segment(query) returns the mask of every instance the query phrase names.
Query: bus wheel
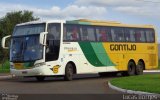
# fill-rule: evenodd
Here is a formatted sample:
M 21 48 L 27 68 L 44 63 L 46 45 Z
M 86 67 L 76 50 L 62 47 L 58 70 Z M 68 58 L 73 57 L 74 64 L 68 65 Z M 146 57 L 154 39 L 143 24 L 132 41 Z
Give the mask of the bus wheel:
M 136 66 L 134 62 L 130 61 L 128 64 L 128 70 L 123 72 L 122 75 L 125 76 L 130 76 L 135 75 Z
M 70 63 L 69 62 L 66 66 L 64 79 L 67 81 L 69 81 L 73 80 L 73 72 L 74 74 L 73 65 Z
M 44 81 L 45 77 L 46 76 L 38 76 L 36 77 L 37 81 Z
M 127 74 L 130 76 L 135 75 L 135 70 L 136 66 L 134 62 L 133 63 L 132 61 L 128 63 L 128 69 Z
M 142 75 L 143 74 L 143 70 L 144 66 L 143 62 L 139 61 L 137 67 L 136 65 L 136 70 L 135 74 L 138 75 Z

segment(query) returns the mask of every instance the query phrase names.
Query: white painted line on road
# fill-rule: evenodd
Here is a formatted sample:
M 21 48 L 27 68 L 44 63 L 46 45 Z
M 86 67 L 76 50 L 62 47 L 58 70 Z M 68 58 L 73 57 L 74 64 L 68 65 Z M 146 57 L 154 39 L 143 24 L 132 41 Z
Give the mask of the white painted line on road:
M 152 72 L 160 72 L 160 70 L 144 70 L 143 72 L 149 73 Z

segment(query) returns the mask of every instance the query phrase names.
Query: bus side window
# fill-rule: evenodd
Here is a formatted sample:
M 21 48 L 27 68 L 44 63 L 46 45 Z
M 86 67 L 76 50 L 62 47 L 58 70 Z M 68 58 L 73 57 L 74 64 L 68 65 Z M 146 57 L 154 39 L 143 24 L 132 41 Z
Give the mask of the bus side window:
M 103 41 L 107 41 L 107 37 L 106 32 L 103 28 L 101 31 L 100 29 L 100 35 L 101 33 L 100 40 Z
M 97 40 L 99 41 L 107 41 L 107 36 L 105 28 L 99 28 L 101 27 L 97 28 L 96 29 Z
M 155 42 L 155 31 L 153 30 L 151 30 L 151 42 Z
M 100 32 L 99 28 L 96 27 L 96 35 L 97 41 L 100 41 L 100 33 L 99 30 Z
M 124 32 L 123 28 L 117 28 L 116 31 L 116 33 L 118 37 L 118 41 L 120 42 L 124 42 Z
M 89 27 L 87 28 L 88 36 L 88 40 L 91 41 L 95 41 L 96 40 L 95 35 L 95 31 L 93 27 Z
M 150 39 L 150 33 L 147 29 L 146 34 L 146 38 L 147 42 L 151 42 Z
M 125 31 L 125 41 L 128 42 L 135 42 L 135 33 L 134 29 L 128 28 L 126 28 Z
M 146 41 L 145 36 L 145 32 L 142 30 L 136 30 L 136 42 L 145 42 Z
M 72 41 L 72 31 L 71 26 L 66 26 L 66 37 L 67 41 Z
M 63 41 L 67 41 L 67 37 L 66 26 L 64 24 L 63 33 Z
M 88 41 L 88 33 L 86 28 L 82 27 L 81 28 L 81 40 L 84 41 Z
M 130 42 L 135 42 L 136 41 L 135 36 L 135 31 L 132 29 L 130 29 L 129 32 L 130 38 Z
M 111 37 L 111 31 L 110 33 L 111 29 L 108 27 L 97 27 L 96 30 L 97 40 L 99 41 L 106 42 L 110 42 L 112 40 Z
M 111 42 L 112 40 L 111 35 L 111 31 L 110 27 L 106 27 L 106 35 L 107 37 L 106 38 L 108 42 Z
M 72 29 L 71 36 L 71 40 L 74 41 L 79 40 L 79 38 L 78 33 L 79 35 L 77 27 L 73 27 Z
M 146 42 L 146 38 L 144 30 L 139 31 L 141 32 L 141 40 L 142 42 Z
M 126 42 L 130 42 L 130 36 L 129 29 L 125 29 L 125 40 Z
M 139 31 L 136 31 L 136 42 L 140 42 L 141 40 L 141 35 Z
M 79 28 L 77 26 L 73 25 L 68 25 L 66 24 L 64 28 L 64 38 L 65 36 L 64 40 L 69 41 L 76 41 L 80 40 L 79 35 Z
M 155 43 L 155 34 L 153 30 L 146 30 L 146 38 L 147 42 L 153 43 L 154 41 Z
M 112 41 L 115 42 L 117 41 L 117 37 L 115 33 L 115 30 L 113 29 L 111 29 L 111 33 Z
M 117 42 L 124 42 L 124 33 L 123 28 L 113 28 L 111 29 L 112 41 Z
M 84 41 L 95 41 L 96 39 L 95 35 L 95 31 L 93 27 L 88 26 L 86 27 L 87 26 L 83 27 L 83 25 L 80 30 L 81 30 L 81 40 Z

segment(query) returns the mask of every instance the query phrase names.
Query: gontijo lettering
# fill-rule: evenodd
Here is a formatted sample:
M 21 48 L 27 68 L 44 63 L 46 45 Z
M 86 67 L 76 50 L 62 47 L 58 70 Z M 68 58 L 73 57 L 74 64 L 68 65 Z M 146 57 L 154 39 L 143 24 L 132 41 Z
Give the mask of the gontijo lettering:
M 129 45 L 127 44 L 111 44 L 110 46 L 110 50 L 113 51 L 136 51 L 136 45 L 134 44 Z

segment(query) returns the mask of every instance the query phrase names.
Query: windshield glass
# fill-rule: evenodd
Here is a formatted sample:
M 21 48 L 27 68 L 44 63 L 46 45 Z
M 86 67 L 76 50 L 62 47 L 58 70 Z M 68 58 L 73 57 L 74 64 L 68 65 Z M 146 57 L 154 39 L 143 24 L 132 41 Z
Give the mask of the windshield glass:
M 39 34 L 39 33 L 44 31 L 45 29 L 45 24 L 44 23 L 42 24 L 32 24 L 28 25 L 16 26 L 14 31 L 13 36 L 17 36 L 26 35 Z
M 22 35 L 18 35 L 19 33 L 14 33 L 13 37 L 12 35 L 11 43 L 10 56 L 10 60 L 13 62 L 23 62 L 32 61 L 39 60 L 43 58 L 43 46 L 39 43 L 39 39 L 40 33 L 45 31 L 45 29 L 43 26 L 43 30 L 42 30 L 38 32 L 32 31 L 33 33 L 28 34 L 24 34 L 26 32 L 24 31 L 20 31 L 23 32 L 24 32 L 24 33 L 21 33 L 21 34 Z M 26 28 L 27 27 L 31 27 L 28 25 L 26 26 L 21 27 L 21 26 L 15 28 L 18 28 L 14 30 L 21 30 L 22 27 L 25 30 L 24 27 Z M 35 30 L 32 27 L 29 29 L 32 29 L 27 31 Z M 38 28 L 35 25 L 33 26 L 36 28 Z M 13 32 L 17 32 L 19 31 L 15 31 Z

